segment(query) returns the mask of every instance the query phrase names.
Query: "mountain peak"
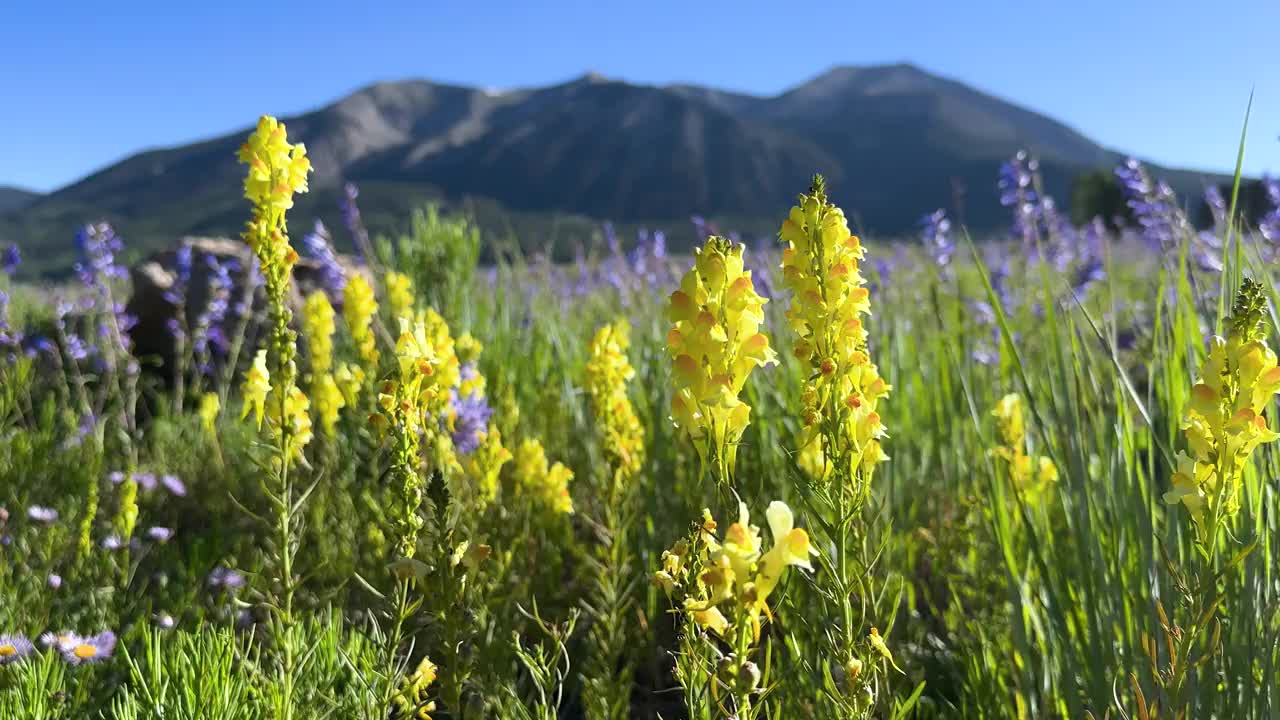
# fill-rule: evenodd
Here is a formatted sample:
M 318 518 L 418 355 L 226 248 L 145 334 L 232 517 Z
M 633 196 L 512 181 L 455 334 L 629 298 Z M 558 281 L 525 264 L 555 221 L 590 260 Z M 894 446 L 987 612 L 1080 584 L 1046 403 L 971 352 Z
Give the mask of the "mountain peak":
M 745 233 L 769 232 L 815 171 L 829 177 L 834 195 L 860 219 L 859 231 L 880 234 L 911 233 L 922 211 L 940 206 L 963 212 L 966 224 L 977 232 L 1009 222 L 992 191 L 1000 164 L 1024 147 L 1039 156 L 1046 190 L 1065 202 L 1074 175 L 1116 162 L 1117 155 L 1050 118 L 906 62 L 881 65 L 835 67 L 777 96 L 763 97 L 698 86 L 633 84 L 592 71 L 552 86 L 495 91 L 419 80 L 374 83 L 312 112 L 287 118 L 292 139 L 306 143 L 313 165 L 312 192 L 300 199 L 296 214 L 303 225 L 316 218 L 336 225 L 335 203 L 343 180 L 361 184 L 361 207 L 374 232 L 395 231 L 413 208 L 429 199 L 489 208 L 481 226 L 505 232 L 515 218 L 574 216 L 682 228 L 690 215 L 729 217 Z M 135 155 L 55 192 L 0 209 L 0 235 L 17 238 L 49 267 L 69 266 L 66 256 L 55 256 L 66 228 L 97 219 L 110 219 L 135 246 L 168 247 L 181 235 L 234 234 L 243 222 L 242 171 L 234 159 L 246 129 L 196 144 Z M 1151 168 L 1185 194 L 1201 189 L 1201 176 Z M 530 236 L 529 244 L 546 243 L 546 236 Z

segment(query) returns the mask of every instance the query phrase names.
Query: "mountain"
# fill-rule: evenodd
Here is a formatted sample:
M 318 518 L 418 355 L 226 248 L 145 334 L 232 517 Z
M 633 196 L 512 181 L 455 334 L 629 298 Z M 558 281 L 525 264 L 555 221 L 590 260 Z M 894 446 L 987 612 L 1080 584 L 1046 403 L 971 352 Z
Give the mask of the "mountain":
M 36 192 L 17 187 L 0 185 L 0 213 L 19 210 L 29 205 L 41 195 Z
M 837 68 L 775 96 L 765 97 L 689 85 L 653 86 L 631 84 L 591 74 L 553 86 L 500 91 L 418 81 L 376 83 L 317 110 L 286 119 L 292 139 L 306 142 L 315 168 L 311 188 L 292 214 L 297 228 L 317 217 L 336 224 L 336 201 L 344 180 L 359 184 L 362 214 L 375 231 L 396 229 L 415 206 L 428 201 L 469 208 L 487 230 L 514 231 L 530 246 L 589 240 L 594 224 L 603 219 L 675 229 L 674 242 L 693 242 L 686 223 L 692 213 L 717 218 L 745 231 L 767 233 L 814 172 L 822 172 L 860 231 L 884 235 L 911 233 L 920 215 L 937 207 L 950 208 L 974 230 L 995 229 L 1009 217 L 996 201 L 994 186 L 999 164 L 1024 147 L 1038 156 L 1046 189 L 1065 204 L 1072 178 L 1083 171 L 1114 165 L 1121 156 L 1053 119 L 908 64 Z M 247 129 L 187 146 L 141 152 L 59 190 L 0 213 L 0 241 L 12 235 L 44 271 L 69 265 L 70 234 L 84 220 L 108 218 L 138 251 L 169 245 L 182 234 L 234 234 L 247 216 L 235 154 Z M 1153 168 L 1181 193 L 1191 194 L 1221 177 Z

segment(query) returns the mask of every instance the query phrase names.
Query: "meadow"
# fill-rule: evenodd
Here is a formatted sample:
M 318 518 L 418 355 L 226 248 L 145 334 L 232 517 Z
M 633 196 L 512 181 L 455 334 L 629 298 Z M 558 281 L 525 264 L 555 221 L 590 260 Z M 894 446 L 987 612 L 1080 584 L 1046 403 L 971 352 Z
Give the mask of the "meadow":
M 928 215 L 917 244 L 884 244 L 852 234 L 832 188 L 817 177 L 767 241 L 746 245 L 695 218 L 705 242 L 693 255 L 668 254 L 661 232 L 624 240 L 604 229 L 604 251 L 564 265 L 495 248 L 496 263 L 480 265 L 481 235 L 467 219 L 423 212 L 400 237 L 368 238 L 351 191 L 343 215 L 360 258 L 340 262 L 328 237 L 288 211 L 305 188 L 310 162 L 272 118 L 264 118 L 239 153 L 245 168 L 245 264 L 178 250 L 164 299 L 175 307 L 164 364 L 137 349 L 119 238 L 103 223 L 78 235 L 80 289 L 55 300 L 0 281 L 0 718 L 290 720 L 294 718 L 714 719 L 889 718 L 1271 718 L 1280 713 L 1279 438 L 1270 419 L 1280 374 L 1269 340 L 1277 328 L 1274 262 L 1280 249 L 1280 183 L 1270 183 L 1272 210 L 1256 228 L 1239 221 L 1235 197 L 1209 191 L 1214 228 L 1197 230 L 1173 193 L 1132 160 L 1117 169 L 1132 222 L 1075 227 L 1040 190 L 1033 159 L 1021 154 L 992 175 L 1013 226 L 1009 238 L 976 244 L 941 211 Z M 304 294 L 290 269 L 303 260 L 320 270 Z

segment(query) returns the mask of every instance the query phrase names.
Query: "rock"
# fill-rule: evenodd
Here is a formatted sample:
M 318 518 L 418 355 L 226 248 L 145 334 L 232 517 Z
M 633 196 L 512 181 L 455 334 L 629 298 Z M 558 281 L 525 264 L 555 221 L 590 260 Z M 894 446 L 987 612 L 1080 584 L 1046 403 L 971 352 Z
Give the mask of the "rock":
M 239 361 L 250 356 L 266 320 L 263 292 L 252 270 L 254 263 L 252 251 L 242 241 L 223 238 L 187 237 L 176 248 L 158 253 L 131 268 L 132 292 L 126 311 L 138 319 L 131 333 L 135 354 L 147 368 L 162 368 L 165 379 L 172 379 L 175 360 L 180 346 L 175 340 L 175 329 L 186 328 L 184 347 L 186 353 L 191 353 L 198 335 L 208 337 L 208 363 L 215 368 L 230 360 Z M 321 288 L 321 266 L 317 261 L 303 258 L 295 266 L 287 301 L 296 316 L 300 313 L 305 295 Z M 210 314 L 210 304 L 219 267 L 226 268 L 230 289 L 224 318 L 204 332 L 197 328 Z M 175 288 L 179 283 L 179 253 L 184 248 L 191 248 L 190 277 L 184 288 Z M 347 273 L 368 272 L 351 258 L 338 256 Z M 228 358 L 242 332 L 243 340 L 237 358 Z M 342 298 L 330 296 L 337 307 Z

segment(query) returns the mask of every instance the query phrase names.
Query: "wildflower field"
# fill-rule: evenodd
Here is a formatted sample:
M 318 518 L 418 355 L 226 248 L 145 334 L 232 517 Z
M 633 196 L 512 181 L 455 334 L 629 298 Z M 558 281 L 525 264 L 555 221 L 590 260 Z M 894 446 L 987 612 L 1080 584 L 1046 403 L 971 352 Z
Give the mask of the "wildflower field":
M 1280 182 L 1268 183 L 1270 211 L 1256 227 L 1238 220 L 1235 193 L 1207 192 L 1215 226 L 1196 230 L 1174 193 L 1133 160 L 1117 169 L 1132 222 L 1075 227 L 1040 190 L 1034 159 L 1021 154 L 991 174 L 1014 227 L 1010 237 L 975 243 L 940 210 L 922 224 L 922 243 L 883 243 L 851 233 L 836 188 L 815 177 L 769 239 L 747 245 L 695 219 L 704 240 L 692 255 L 668 253 L 658 231 L 627 244 L 605 229 L 607 251 L 565 266 L 496 249 L 482 266 L 479 232 L 464 218 L 422 213 L 402 238 L 369 238 L 350 187 L 343 212 L 358 260 L 337 257 L 327 232 L 289 213 L 311 170 L 305 149 L 267 116 L 243 145 L 246 263 L 222 261 L 189 244 L 171 257 L 164 359 L 141 347 L 120 238 L 104 223 L 79 233 L 81 289 L 54 299 L 0 279 L 0 719 L 289 719 L 955 718 L 1272 718 L 1280 715 L 1279 438 L 1272 418 L 1280 371 L 1270 344 L 1277 328 L 1275 262 L 1280 255 Z M 317 269 L 305 288 L 294 266 Z

